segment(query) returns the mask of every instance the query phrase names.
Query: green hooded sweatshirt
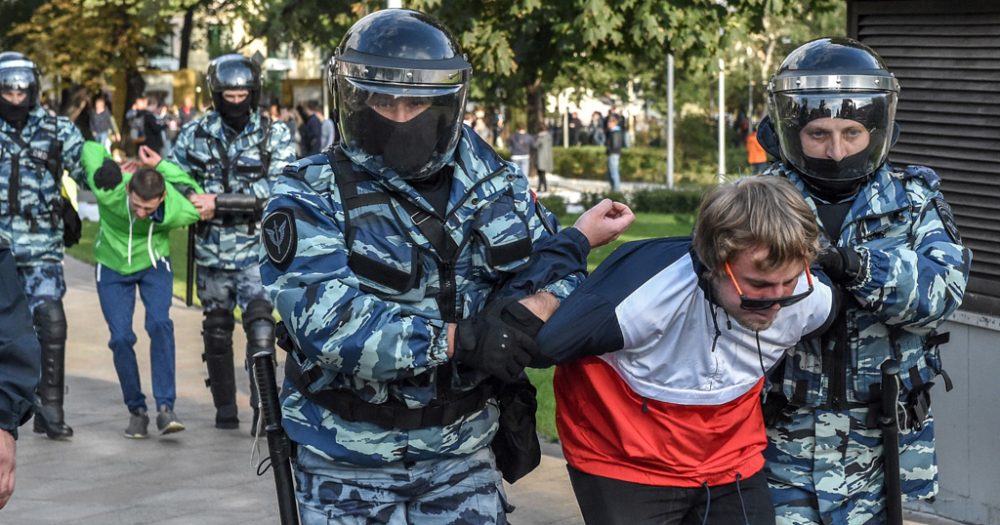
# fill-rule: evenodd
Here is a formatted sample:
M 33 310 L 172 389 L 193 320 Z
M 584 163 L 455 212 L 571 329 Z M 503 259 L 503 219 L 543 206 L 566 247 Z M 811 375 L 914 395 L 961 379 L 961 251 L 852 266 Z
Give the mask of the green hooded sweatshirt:
M 159 208 L 147 219 L 137 219 L 129 206 L 127 185 L 133 174 L 123 172 L 121 182 L 113 188 L 107 190 L 96 187 L 94 177 L 106 158 L 112 157 L 100 143 L 88 141 L 83 146 L 81 162 L 86 172 L 88 186 L 97 198 L 100 217 L 99 229 L 95 241 L 94 253 L 96 261 L 122 275 L 129 275 L 157 265 L 157 261 L 170 256 L 169 230 L 193 224 L 199 220 L 198 209 L 173 185 L 178 184 L 189 186 L 199 193 L 204 193 L 192 178 L 176 165 L 164 160 L 156 166 L 156 170 L 164 177 L 166 189 L 165 197 Z

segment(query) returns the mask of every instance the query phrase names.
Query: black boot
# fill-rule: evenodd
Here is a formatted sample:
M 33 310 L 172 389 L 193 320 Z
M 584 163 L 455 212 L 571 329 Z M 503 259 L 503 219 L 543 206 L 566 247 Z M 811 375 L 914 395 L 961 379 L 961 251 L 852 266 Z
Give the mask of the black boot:
M 249 372 L 250 386 L 250 400 L 253 416 L 251 427 L 251 435 L 257 435 L 259 428 L 259 396 L 258 387 L 253 368 L 254 357 L 263 353 L 269 355 L 273 360 L 275 340 L 275 325 L 272 314 L 273 306 L 269 301 L 258 299 L 250 302 L 243 316 L 243 322 L 247 340 L 246 357 L 246 368 Z M 275 385 L 260 385 L 261 388 L 275 388 Z
M 61 301 L 45 301 L 36 307 L 33 317 L 35 328 L 40 342 L 42 359 L 41 376 L 36 391 L 34 429 L 35 433 L 45 433 L 50 439 L 63 440 L 73 436 L 73 430 L 65 423 L 63 409 L 64 395 L 66 321 Z
M 239 427 L 238 411 L 236 405 L 235 373 L 233 362 L 232 334 L 234 326 L 234 320 L 231 312 L 219 310 L 207 311 L 203 323 L 203 337 L 206 351 L 202 356 L 207 365 L 208 377 L 206 384 L 210 389 L 217 412 L 215 426 L 222 429 L 234 429 Z

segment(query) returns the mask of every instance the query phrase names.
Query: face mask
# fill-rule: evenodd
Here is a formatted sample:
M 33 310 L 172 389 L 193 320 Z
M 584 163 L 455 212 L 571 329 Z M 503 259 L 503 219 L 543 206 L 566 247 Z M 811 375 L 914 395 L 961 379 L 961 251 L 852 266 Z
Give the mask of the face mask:
M 375 155 L 381 154 L 384 165 L 396 171 L 402 178 L 413 180 L 413 174 L 428 164 L 437 149 L 438 137 L 437 112 L 427 110 L 407 122 L 399 123 L 387 119 L 370 109 L 371 113 L 369 120 L 371 128 L 361 137 L 365 143 L 365 150 Z
M 9 124 L 16 129 L 20 130 L 24 127 L 31 109 L 26 102 L 18 105 L 12 104 L 0 96 L 0 118 L 2 118 Z
M 868 170 L 869 152 L 867 148 L 860 152 L 843 158 L 839 161 L 831 159 L 822 159 L 803 156 L 804 166 L 803 175 L 806 182 L 817 194 L 832 201 L 838 200 L 855 194 L 869 176 Z
M 234 105 L 222 99 L 219 109 L 219 113 L 225 124 L 237 131 L 242 131 L 250 120 L 251 108 L 250 98 L 249 96 L 241 102 Z

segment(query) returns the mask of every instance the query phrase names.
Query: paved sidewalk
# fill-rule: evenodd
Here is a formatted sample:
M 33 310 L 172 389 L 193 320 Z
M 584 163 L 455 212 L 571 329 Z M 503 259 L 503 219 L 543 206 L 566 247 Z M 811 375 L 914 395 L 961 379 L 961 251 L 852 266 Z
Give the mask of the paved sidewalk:
M 225 431 L 214 429 L 214 410 L 209 392 L 203 382 L 206 375 L 201 359 L 201 311 L 175 300 L 172 312 L 177 342 L 177 411 L 188 430 L 165 437 L 156 434 L 154 421 L 149 440 L 131 440 L 121 437 L 128 419 L 107 346 L 108 332 L 99 308 L 91 267 L 67 257 L 65 268 L 68 288 L 65 305 L 69 322 L 66 417 L 76 434 L 70 442 L 54 442 L 32 432 L 30 423 L 21 428 L 17 454 L 17 486 L 11 502 L 0 513 L 0 523 L 24 525 L 66 523 L 112 525 L 155 524 L 185 525 L 278 524 L 276 504 L 271 472 L 257 478 L 250 453 L 253 440 L 249 434 L 247 374 L 237 373 L 242 422 L 240 430 Z M 508 517 L 514 525 L 578 525 L 582 522 L 557 446 L 545 446 L 554 453 L 543 457 L 540 468 L 507 490 L 509 498 L 518 509 Z M 149 377 L 148 340 L 143 329 L 143 309 L 138 299 L 134 329 L 139 338 L 137 350 L 144 390 L 152 407 Z M 241 363 L 244 344 L 242 331 L 235 330 L 236 362 Z

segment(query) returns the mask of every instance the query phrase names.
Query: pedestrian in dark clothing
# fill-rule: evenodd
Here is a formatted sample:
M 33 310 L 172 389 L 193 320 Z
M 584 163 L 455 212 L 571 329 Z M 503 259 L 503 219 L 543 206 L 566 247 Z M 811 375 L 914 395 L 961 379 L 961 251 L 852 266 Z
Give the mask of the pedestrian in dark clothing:
M 511 160 L 519 166 L 525 177 L 529 176 L 530 168 L 530 154 L 534 144 L 534 139 L 531 135 L 527 133 L 524 125 L 519 123 L 516 132 L 509 137 L 509 144 L 511 155 Z
M 606 142 L 605 126 L 604 119 L 600 112 L 596 111 L 592 115 L 591 121 L 588 127 L 589 138 L 591 144 L 599 146 L 605 146 Z
M 111 113 L 107 107 L 106 100 L 102 95 L 97 97 L 93 100 L 93 104 L 90 110 L 90 125 L 95 141 L 101 143 L 105 148 L 110 150 L 112 142 L 116 142 L 119 138 Z
M 301 129 L 301 146 L 303 155 L 307 156 L 322 152 L 322 120 L 320 117 L 320 107 L 318 101 L 312 100 L 307 103 L 306 110 L 307 118 Z
M 165 126 L 158 119 L 154 112 L 157 105 L 155 99 L 142 96 L 136 99 L 126 117 L 129 121 L 131 129 L 130 136 L 137 152 L 139 145 L 144 145 L 152 149 L 159 155 L 164 146 L 163 133 Z
M 581 144 L 581 135 L 584 128 L 582 121 L 580 120 L 577 112 L 572 112 L 568 120 L 569 140 L 569 146 L 576 146 Z
M 536 169 L 538 173 L 538 191 L 548 191 L 546 179 L 546 173 L 553 170 L 552 136 L 547 129 L 542 129 L 537 135 L 535 139 L 535 150 L 536 148 L 535 163 Z
M 31 416 L 34 394 L 40 373 L 40 346 L 34 330 L 27 300 L 18 278 L 14 258 L 6 241 L 0 237 L 0 328 L 0 412 L 0 508 L 4 507 L 14 491 L 16 467 L 15 456 L 15 441 L 17 437 L 17 427 L 25 423 Z
M 617 118 L 613 116 L 609 116 L 606 148 L 608 160 L 608 175 L 611 186 L 611 191 L 616 192 L 620 190 L 620 175 L 619 168 L 620 154 L 624 144 L 624 134 Z
M 148 107 L 142 115 L 143 120 L 144 132 L 146 138 L 145 145 L 147 146 L 158 154 L 162 155 L 165 144 L 164 135 L 167 126 L 158 115 L 159 109 L 159 102 L 154 98 L 150 98 Z

